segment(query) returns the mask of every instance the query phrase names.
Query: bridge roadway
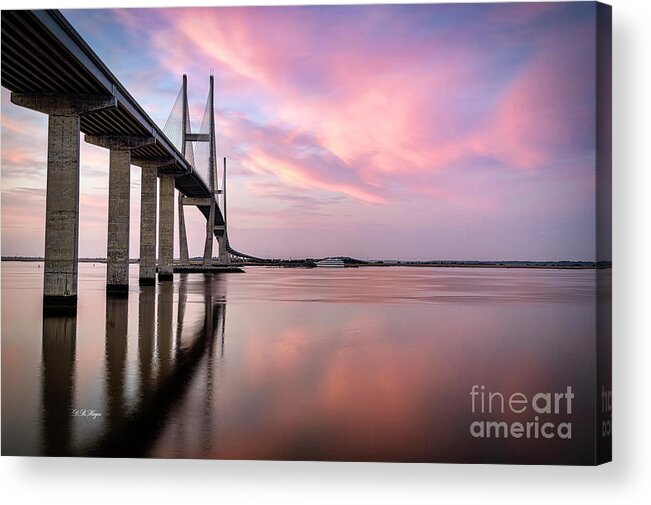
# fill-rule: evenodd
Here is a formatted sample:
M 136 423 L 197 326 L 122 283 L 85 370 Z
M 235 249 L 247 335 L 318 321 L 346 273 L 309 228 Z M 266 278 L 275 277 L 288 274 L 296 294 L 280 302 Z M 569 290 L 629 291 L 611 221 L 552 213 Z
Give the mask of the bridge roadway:
M 116 98 L 116 106 L 83 114 L 80 119 L 81 132 L 91 135 L 154 137 L 155 143 L 131 150 L 132 160 L 163 161 L 170 163 L 160 169 L 161 173 L 175 174 L 175 187 L 187 197 L 205 198 L 210 196 L 208 186 L 178 150 L 58 10 L 43 10 L 39 11 L 2 11 L 2 64 L 1 85 L 14 93 L 24 94 L 79 95 L 98 95 Z
M 107 291 L 126 292 L 128 285 L 129 186 L 131 165 L 141 166 L 143 180 L 141 221 L 140 280 L 144 285 L 153 282 L 156 270 L 156 176 L 160 178 L 158 261 L 158 280 L 171 278 L 173 270 L 174 187 L 187 197 L 207 200 L 212 196 L 208 185 L 58 10 L 37 10 L 33 11 L 3 11 L 1 19 L 2 43 L 1 85 L 12 92 L 11 101 L 17 105 L 48 114 L 48 173 L 46 203 L 46 235 L 44 289 L 44 310 L 76 311 L 79 213 L 79 133 L 85 133 L 85 141 L 110 149 Z M 224 233 L 225 225 L 221 210 L 216 205 L 215 234 Z M 210 206 L 196 205 L 209 218 Z M 247 257 L 228 246 L 230 254 Z

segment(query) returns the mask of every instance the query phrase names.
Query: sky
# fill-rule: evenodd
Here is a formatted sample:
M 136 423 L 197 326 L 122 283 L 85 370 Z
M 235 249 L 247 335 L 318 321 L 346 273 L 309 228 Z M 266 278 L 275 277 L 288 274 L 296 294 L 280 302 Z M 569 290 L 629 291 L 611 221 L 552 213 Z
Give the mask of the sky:
M 195 132 L 202 118 L 211 70 L 215 77 L 217 156 L 228 158 L 228 214 L 230 243 L 238 250 L 257 256 L 290 258 L 344 255 L 365 259 L 593 260 L 595 256 L 595 16 L 594 3 L 565 3 L 397 5 L 85 10 L 67 10 L 62 12 L 159 126 L 163 127 L 181 87 L 182 74 L 187 74 L 191 118 Z M 10 92 L 2 88 L 2 255 L 42 256 L 44 251 L 47 116 L 10 104 Z M 106 256 L 108 151 L 81 142 L 80 257 Z M 140 168 L 132 167 L 130 256 L 139 257 Z M 190 256 L 202 255 L 206 222 L 197 209 L 186 209 Z

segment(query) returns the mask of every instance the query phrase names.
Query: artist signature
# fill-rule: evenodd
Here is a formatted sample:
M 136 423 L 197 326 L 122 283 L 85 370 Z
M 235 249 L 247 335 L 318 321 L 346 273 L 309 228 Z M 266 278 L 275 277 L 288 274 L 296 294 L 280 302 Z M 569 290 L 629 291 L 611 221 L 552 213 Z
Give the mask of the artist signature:
M 102 413 L 94 409 L 72 409 L 70 414 L 74 417 L 86 417 L 90 418 L 95 419 L 102 416 Z

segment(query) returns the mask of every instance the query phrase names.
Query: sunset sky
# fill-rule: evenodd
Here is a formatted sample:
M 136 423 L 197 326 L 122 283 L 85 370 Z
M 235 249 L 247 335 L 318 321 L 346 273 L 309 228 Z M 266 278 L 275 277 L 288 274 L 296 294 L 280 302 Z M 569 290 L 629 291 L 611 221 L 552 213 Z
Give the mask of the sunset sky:
M 62 12 L 148 113 L 162 128 L 177 96 L 183 73 L 188 74 L 191 115 L 195 129 L 201 121 L 211 69 L 215 76 L 217 155 L 229 158 L 229 237 L 234 248 L 257 256 L 286 257 L 345 255 L 363 258 L 430 259 L 518 259 L 527 260 L 594 259 L 595 165 L 595 8 L 593 3 L 510 4 L 103 10 L 67 10 Z M 11 105 L 9 91 L 2 89 L 2 255 L 43 255 L 44 248 L 45 176 L 47 116 Z M 80 256 L 106 256 L 108 151 L 82 143 Z M 139 257 L 140 169 L 132 167 L 131 256 Z M 190 256 L 203 254 L 204 220 L 197 209 L 187 209 Z

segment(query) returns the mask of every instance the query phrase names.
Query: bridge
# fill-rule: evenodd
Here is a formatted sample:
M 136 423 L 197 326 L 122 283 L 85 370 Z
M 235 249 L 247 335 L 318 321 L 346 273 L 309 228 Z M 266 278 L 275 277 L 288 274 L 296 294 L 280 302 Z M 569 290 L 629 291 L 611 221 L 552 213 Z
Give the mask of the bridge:
M 109 150 L 109 198 L 107 249 L 107 292 L 121 294 L 128 293 L 129 273 L 130 165 L 141 167 L 141 194 L 139 282 L 144 285 L 172 279 L 175 267 L 173 256 L 174 228 L 174 190 L 178 189 L 180 267 L 190 267 L 185 225 L 184 206 L 196 206 L 206 218 L 206 237 L 202 266 L 207 269 L 213 268 L 213 236 L 217 239 L 219 248 L 219 265 L 224 266 L 234 261 L 262 261 L 258 258 L 237 251 L 229 244 L 226 223 L 226 159 L 223 164 L 222 189 L 218 189 L 214 111 L 214 88 L 212 75 L 204 119 L 199 132 L 191 132 L 187 100 L 187 80 L 184 75 L 181 90 L 165 127 L 159 128 L 60 12 L 55 10 L 3 11 L 1 21 L 2 43 L 2 64 L 1 85 L 11 91 L 11 103 L 48 114 L 48 133 L 44 287 L 44 312 L 76 312 L 77 301 L 80 165 L 80 133 L 85 141 Z

